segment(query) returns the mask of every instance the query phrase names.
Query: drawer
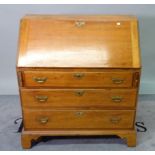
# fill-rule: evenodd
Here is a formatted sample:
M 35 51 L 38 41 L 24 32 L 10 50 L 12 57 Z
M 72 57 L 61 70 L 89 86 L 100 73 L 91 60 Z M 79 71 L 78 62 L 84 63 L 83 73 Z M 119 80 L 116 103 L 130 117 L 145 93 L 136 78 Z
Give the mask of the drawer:
M 79 107 L 86 107 L 91 108 L 95 107 L 95 108 L 99 107 L 118 108 L 131 108 L 135 107 L 137 90 L 135 89 L 21 89 L 21 94 L 23 106 L 28 107 L 37 107 L 41 108 L 46 107 L 57 107 L 61 108 L 68 107 L 74 107 L 72 108 Z
M 125 111 L 121 110 L 93 110 L 79 110 L 81 111 L 75 110 L 45 110 L 47 111 L 39 110 L 41 111 L 35 110 L 26 110 L 25 108 L 24 113 L 24 126 L 25 130 L 31 130 L 31 129 L 35 130 L 62 129 L 125 129 L 132 128 L 133 126 L 134 121 L 135 111 L 129 110 Z
M 60 72 L 40 71 L 25 71 L 23 76 L 24 86 L 31 87 L 132 87 L 132 83 L 133 73 L 131 72 Z

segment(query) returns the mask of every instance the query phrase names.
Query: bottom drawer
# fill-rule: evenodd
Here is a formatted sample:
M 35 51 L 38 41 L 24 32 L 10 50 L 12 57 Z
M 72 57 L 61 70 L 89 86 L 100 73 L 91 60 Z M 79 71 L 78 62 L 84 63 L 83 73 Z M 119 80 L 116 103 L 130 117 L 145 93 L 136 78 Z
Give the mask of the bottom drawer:
M 24 112 L 24 126 L 25 130 L 42 130 L 63 129 L 122 129 L 120 128 L 125 129 L 133 128 L 133 124 L 134 120 L 135 112 L 134 110 L 79 110 L 81 111 L 75 110 L 31 110 L 25 109 Z

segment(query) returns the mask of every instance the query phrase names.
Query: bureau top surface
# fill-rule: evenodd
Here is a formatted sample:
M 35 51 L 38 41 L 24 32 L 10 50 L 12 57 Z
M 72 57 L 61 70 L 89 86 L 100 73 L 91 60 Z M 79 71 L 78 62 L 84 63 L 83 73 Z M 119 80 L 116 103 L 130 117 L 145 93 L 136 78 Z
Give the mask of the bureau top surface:
M 19 38 L 19 43 L 17 61 L 17 67 L 35 67 L 42 68 L 46 67 L 55 68 L 117 68 L 140 68 L 140 57 L 139 52 L 138 33 L 137 18 L 130 16 L 108 16 L 98 15 L 94 16 L 90 15 L 86 16 L 66 15 L 28 15 L 21 20 Z

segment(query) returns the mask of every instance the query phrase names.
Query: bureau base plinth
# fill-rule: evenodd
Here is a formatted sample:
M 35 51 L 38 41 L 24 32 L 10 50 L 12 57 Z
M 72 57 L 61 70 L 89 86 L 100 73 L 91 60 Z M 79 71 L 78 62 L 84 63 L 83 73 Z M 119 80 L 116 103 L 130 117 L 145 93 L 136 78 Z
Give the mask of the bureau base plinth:
M 21 136 L 21 140 L 22 146 L 24 149 L 28 149 L 32 147 L 32 141 L 37 141 L 43 136 L 95 136 L 100 135 L 98 136 L 107 135 L 115 135 L 121 138 L 126 140 L 127 145 L 130 147 L 135 147 L 136 145 L 136 133 L 135 129 L 131 130 L 61 130 L 43 131 L 24 131 L 23 129 Z

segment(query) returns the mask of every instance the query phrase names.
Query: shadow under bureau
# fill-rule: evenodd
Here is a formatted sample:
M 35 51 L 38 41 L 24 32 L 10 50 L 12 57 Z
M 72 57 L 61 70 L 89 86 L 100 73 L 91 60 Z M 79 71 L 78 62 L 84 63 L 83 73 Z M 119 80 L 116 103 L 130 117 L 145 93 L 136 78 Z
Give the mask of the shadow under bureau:
M 139 86 L 141 66 L 140 61 L 138 34 L 138 23 L 136 17 L 130 16 L 108 16 L 98 15 L 94 16 L 58 15 L 28 15 L 23 17 L 20 24 L 19 43 L 17 61 L 17 73 L 22 110 L 24 127 L 22 132 L 21 139 L 23 148 L 31 148 L 31 140 L 36 140 L 42 136 L 59 136 L 102 135 L 116 135 L 127 140 L 128 146 L 136 146 L 136 132 L 134 126 L 136 114 L 137 100 Z

